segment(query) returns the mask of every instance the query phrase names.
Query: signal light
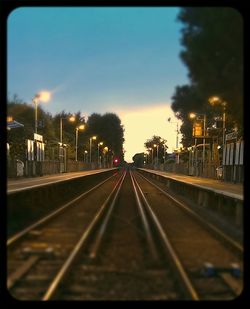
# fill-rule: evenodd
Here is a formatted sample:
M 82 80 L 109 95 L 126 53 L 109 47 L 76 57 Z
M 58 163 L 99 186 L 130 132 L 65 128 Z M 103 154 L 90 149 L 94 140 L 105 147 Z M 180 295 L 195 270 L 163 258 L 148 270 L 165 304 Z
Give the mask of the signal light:
M 116 158 L 114 160 L 115 165 L 116 164 L 120 161 Z

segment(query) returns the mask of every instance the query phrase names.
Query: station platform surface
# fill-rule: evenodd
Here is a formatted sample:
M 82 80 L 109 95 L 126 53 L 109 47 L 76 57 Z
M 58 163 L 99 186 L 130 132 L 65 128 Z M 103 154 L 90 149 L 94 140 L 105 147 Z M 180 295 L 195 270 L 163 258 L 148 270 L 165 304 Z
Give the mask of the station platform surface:
M 207 178 L 191 176 L 184 175 L 155 170 L 149 169 L 140 168 L 140 170 L 144 170 L 156 174 L 164 176 L 171 179 L 194 185 L 204 189 L 208 189 L 220 194 L 226 195 L 232 197 L 242 200 L 244 199 L 243 196 L 243 184 L 236 184 L 219 180 Z
M 115 168 L 106 168 L 108 169 L 89 170 L 85 171 L 73 172 L 56 174 L 37 177 L 33 177 L 16 179 L 8 179 L 7 182 L 7 193 L 12 193 L 41 186 L 62 181 L 68 180 L 79 177 L 86 176 L 103 172 L 114 169 L 117 169 Z

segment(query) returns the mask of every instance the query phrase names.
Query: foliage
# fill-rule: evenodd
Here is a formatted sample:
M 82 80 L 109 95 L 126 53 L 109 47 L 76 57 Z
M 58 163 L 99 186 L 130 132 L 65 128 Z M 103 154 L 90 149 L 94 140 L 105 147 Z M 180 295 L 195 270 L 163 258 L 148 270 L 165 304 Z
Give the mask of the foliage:
M 203 113 L 204 108 L 203 101 L 198 92 L 196 86 L 183 85 L 185 86 L 177 86 L 174 96 L 172 98 L 173 101 L 171 106 L 176 115 L 177 118 L 182 120 L 183 123 L 180 129 L 183 136 L 182 143 L 184 147 L 188 146 L 192 137 L 192 123 L 189 118 L 189 113 L 192 112 Z
M 159 163 L 163 163 L 164 159 L 163 160 L 164 154 L 164 150 L 167 151 L 167 147 L 168 148 L 166 144 L 167 141 L 159 136 L 154 135 L 152 138 L 147 140 L 144 144 L 150 154 L 151 153 L 153 152 L 153 161 L 157 156 L 157 147 L 158 149 L 158 157 Z
M 93 136 L 97 136 L 97 143 L 103 142 L 103 147 L 105 146 L 109 148 L 110 151 L 112 151 L 114 157 L 118 157 L 120 162 L 124 161 L 123 154 L 124 131 L 121 122 L 121 121 L 117 115 L 113 113 L 106 113 L 102 115 L 94 113 L 89 116 L 87 123 L 86 132 L 88 139 Z
M 239 132 L 243 130 L 242 126 L 243 114 L 243 23 L 242 16 L 235 9 L 228 7 L 207 7 L 202 8 L 196 7 L 186 7 L 181 9 L 178 19 L 183 25 L 181 42 L 184 48 L 180 54 L 181 58 L 188 68 L 191 85 L 177 86 L 172 99 L 173 101 L 172 106 L 173 110 L 180 113 L 180 117 L 184 122 L 181 130 L 184 135 L 184 140 L 189 138 L 187 133 L 188 123 L 187 113 L 191 112 L 202 113 L 208 112 L 214 116 L 218 116 L 218 112 L 222 113 L 222 110 L 212 110 L 208 105 L 208 98 L 215 95 L 220 97 L 227 102 L 227 128 L 229 129 L 237 125 Z
M 108 113 L 101 115 L 94 113 L 89 117 L 87 123 L 86 122 L 80 111 L 73 113 L 67 113 L 63 111 L 55 115 L 54 117 L 49 113 L 44 112 L 40 105 L 38 105 L 38 134 L 42 134 L 46 144 L 45 149 L 48 153 L 55 153 L 58 149 L 58 144 L 60 140 L 60 119 L 62 119 L 63 144 L 67 144 L 68 159 L 75 159 L 76 132 L 76 128 L 83 124 L 85 125 L 84 130 L 78 130 L 78 157 L 83 159 L 84 155 L 84 150 L 89 150 L 89 138 L 94 135 L 97 135 L 97 142 L 104 142 L 104 145 L 99 147 L 103 150 L 106 145 L 109 149 L 107 155 L 119 157 L 119 162 L 123 162 L 123 154 L 124 130 L 121 121 L 117 115 L 112 113 Z M 8 102 L 7 111 L 8 109 L 8 115 L 13 117 L 13 119 L 23 124 L 24 128 L 12 129 L 8 132 L 8 142 L 10 145 L 10 155 L 25 160 L 26 151 L 25 140 L 28 139 L 33 139 L 34 129 L 34 116 L 35 112 L 34 107 L 30 104 L 23 103 L 16 95 Z M 73 122 L 68 120 L 73 114 L 75 119 Z M 93 157 L 97 157 L 97 152 L 93 152 Z
M 144 154 L 143 152 L 141 153 L 136 153 L 133 157 L 134 165 L 137 167 L 143 167 L 144 163 Z

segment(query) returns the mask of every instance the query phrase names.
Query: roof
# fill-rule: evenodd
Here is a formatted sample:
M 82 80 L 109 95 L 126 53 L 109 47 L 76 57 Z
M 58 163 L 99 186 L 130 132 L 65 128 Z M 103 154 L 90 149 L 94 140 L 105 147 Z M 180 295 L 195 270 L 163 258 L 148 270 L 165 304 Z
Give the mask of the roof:
M 17 128 L 24 127 L 24 125 L 14 120 L 15 121 L 7 122 L 7 127 L 8 129 L 12 129 Z

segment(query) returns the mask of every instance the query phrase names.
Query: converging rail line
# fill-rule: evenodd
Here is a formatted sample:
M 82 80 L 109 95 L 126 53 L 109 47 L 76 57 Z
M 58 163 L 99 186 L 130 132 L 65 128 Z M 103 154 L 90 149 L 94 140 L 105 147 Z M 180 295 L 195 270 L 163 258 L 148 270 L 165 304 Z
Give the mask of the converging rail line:
M 29 300 L 159 300 L 174 300 L 231 299 L 240 294 L 242 287 L 242 246 L 210 224 L 205 224 L 204 220 L 194 213 L 185 205 L 169 195 L 160 188 L 136 171 L 121 170 L 73 199 L 49 215 L 14 235 L 8 241 L 8 289 L 15 298 Z
M 243 248 L 241 244 L 230 237 L 189 208 L 189 207 L 162 189 L 154 183 L 139 173 L 137 173 L 138 181 L 146 194 L 147 199 L 168 236 L 190 279 L 196 289 L 200 299 L 231 299 L 240 294 L 243 287 L 241 272 L 243 268 L 242 260 L 243 254 Z

